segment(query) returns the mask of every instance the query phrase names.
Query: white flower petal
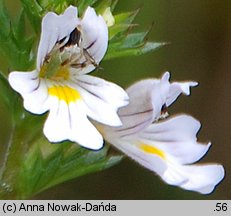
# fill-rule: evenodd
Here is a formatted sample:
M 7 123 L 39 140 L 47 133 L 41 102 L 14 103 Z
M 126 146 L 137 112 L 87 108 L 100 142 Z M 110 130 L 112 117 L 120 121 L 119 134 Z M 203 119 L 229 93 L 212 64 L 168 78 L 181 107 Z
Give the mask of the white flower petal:
M 118 108 L 127 105 L 128 103 L 129 98 L 126 92 L 119 86 L 113 83 L 97 77 L 88 75 L 81 75 L 83 76 L 75 77 L 75 78 L 81 86 L 83 86 L 88 89 L 88 90 L 93 92 L 100 97 L 106 102 Z
M 166 105 L 166 101 L 169 93 L 170 86 L 169 79 L 170 75 L 169 72 L 165 72 L 160 80 L 154 85 L 153 84 L 152 95 L 152 100 L 154 113 L 153 114 L 154 119 L 159 119 L 160 115 L 161 117 L 161 112 L 164 105 Z
M 97 15 L 94 9 L 90 7 L 88 7 L 81 21 L 81 30 L 83 41 L 83 46 L 88 52 L 93 59 L 98 63 L 101 61 L 106 52 L 108 44 L 108 29 L 106 24 L 102 16 L 97 16 Z
M 138 146 L 134 140 L 119 140 L 114 139 L 112 143 L 117 148 L 123 152 L 141 165 L 157 174 L 167 183 L 171 185 L 178 186 L 184 189 L 193 191 L 198 192 L 203 194 L 207 194 L 212 192 L 217 184 L 224 178 L 224 168 L 220 165 L 215 164 L 207 165 L 182 165 L 169 161 L 165 158 L 164 151 L 162 156 L 162 151 L 156 148 L 150 150 L 150 152 L 148 153 L 144 151 Z
M 77 102 L 72 102 L 68 104 L 64 101 L 60 100 L 56 97 L 50 97 L 51 102 L 50 103 L 51 105 L 49 114 L 44 126 L 44 133 L 50 142 L 60 142 L 66 140 L 68 140 L 79 143 L 81 145 L 90 149 L 99 150 L 103 145 L 103 140 L 100 134 L 87 118 L 86 114 L 85 107 L 81 99 L 76 101 Z
M 205 194 L 211 193 L 216 185 L 224 178 L 224 168 L 220 165 L 215 164 L 203 165 L 182 165 L 174 161 L 169 160 L 168 156 L 165 152 L 158 148 L 153 146 L 149 143 L 143 143 L 135 137 L 128 139 L 127 138 L 119 139 L 113 134 L 107 133 L 104 137 L 117 148 L 131 158 L 137 162 L 141 165 L 159 175 L 160 178 L 168 184 L 181 187 L 181 188 Z
M 9 76 L 9 82 L 12 88 L 19 93 L 20 93 L 24 100 L 24 105 L 25 109 L 35 114 L 41 114 L 45 112 L 49 109 L 47 102 L 48 95 L 47 91 L 47 87 L 46 84 L 44 80 L 39 80 L 38 75 L 36 69 L 35 71 L 27 72 L 11 72 Z
M 187 115 L 180 115 L 173 118 L 171 118 L 159 123 L 155 123 L 151 125 L 140 134 L 139 137 L 146 142 L 152 143 L 152 145 L 160 149 L 169 155 L 176 161 L 181 164 L 186 164 L 193 163 L 199 160 L 208 150 L 210 146 L 210 142 L 207 145 L 198 143 L 196 139 L 196 135 L 200 128 L 200 123 L 192 117 Z
M 23 96 L 24 100 L 24 105 L 25 109 L 35 114 L 42 114 L 46 112 L 49 108 L 47 86 L 45 81 L 44 80 L 40 80 L 40 81 L 37 88 L 32 92 L 28 94 L 24 94 Z
M 153 85 L 152 95 L 152 99 L 154 112 L 154 116 L 155 116 L 157 120 L 161 115 L 161 111 L 163 107 L 164 106 L 168 107 L 169 106 L 178 98 L 181 93 L 188 95 L 190 94 L 190 87 L 198 86 L 196 85 L 199 83 L 193 82 L 176 82 L 170 83 L 169 81 L 170 77 L 170 73 L 169 72 L 165 72 L 160 80 L 152 80 L 157 84 Z
M 130 103 L 128 105 L 119 109 L 119 115 L 123 124 L 123 126 L 118 129 L 118 133 L 122 136 L 128 136 L 136 133 L 147 126 L 150 125 L 153 120 L 160 114 L 164 101 L 165 101 L 158 92 L 159 88 L 160 88 L 160 84 L 159 80 L 153 80 L 146 80 L 140 81 L 136 83 L 131 86 L 126 90 L 128 94 Z M 152 102 L 155 101 L 155 103 Z
M 118 113 L 123 124 L 119 129 L 115 129 L 119 136 L 129 136 L 135 134 L 143 129 L 149 125 L 154 121 L 159 119 L 162 114 L 162 109 L 168 100 L 168 98 L 172 99 L 170 89 L 175 90 L 181 87 L 183 90 L 184 84 L 181 85 L 177 83 L 173 86 L 169 83 L 170 73 L 166 71 L 163 75 L 161 79 L 153 79 L 143 80 L 136 83 L 127 89 L 128 94 L 130 99 L 130 103 L 126 106 L 120 109 Z M 179 92 L 177 91 L 177 97 L 179 96 Z M 188 88 L 184 88 L 185 92 Z M 176 96 L 174 93 L 173 96 Z
M 167 73 L 164 73 L 161 79 L 149 79 L 140 81 L 136 83 L 131 86 L 126 90 L 129 96 L 130 100 L 130 102 L 128 106 L 120 110 L 119 113 L 121 116 L 134 114 L 137 113 L 144 112 L 148 110 L 152 111 L 152 120 L 158 119 L 161 114 L 161 112 L 163 105 L 165 105 L 169 93 L 170 85 L 170 84 L 168 80 L 170 76 L 169 72 L 165 72 Z
M 33 91 L 33 89 L 37 87 L 38 81 L 38 74 L 36 70 L 28 72 L 21 72 L 15 71 L 10 73 L 8 79 L 10 84 L 13 89 L 21 94 L 28 93 L 32 91 Z
M 122 124 L 117 114 L 118 107 L 124 106 L 128 104 L 128 97 L 125 91 L 120 87 L 112 83 L 99 78 L 93 77 L 94 76 L 82 75 L 84 76 L 76 77 L 73 81 L 72 87 L 77 88 L 81 95 L 83 100 L 87 107 L 87 115 L 93 119 L 102 123 L 113 126 L 118 126 Z
M 164 175 L 168 167 L 166 162 L 160 157 L 158 155 L 152 154 L 148 154 L 137 147 L 137 145 L 136 141 L 127 140 L 127 141 L 124 139 L 114 139 L 112 140 L 109 136 L 109 134 L 107 134 L 110 142 L 112 144 L 118 149 L 137 162 L 144 167 L 154 172 L 160 176 Z
M 144 80 L 134 84 L 131 86 L 126 90 L 129 97 L 129 104 L 125 107 L 124 107 L 119 110 L 119 114 L 121 117 L 126 116 L 131 116 L 135 115 L 139 113 L 143 113 L 149 111 L 153 111 L 152 96 L 152 91 L 154 84 L 155 86 L 155 81 L 151 80 Z
M 179 166 L 175 165 L 169 168 L 162 177 L 163 180 L 172 185 L 178 186 L 184 189 L 198 192 L 204 194 L 208 194 L 212 192 L 217 184 L 223 179 L 225 174 L 223 166 L 215 164 L 211 164 L 209 165 L 197 165 Z
M 69 6 L 62 15 L 58 15 L 52 12 L 48 12 L 44 17 L 42 21 L 42 28 L 40 41 L 38 49 L 37 60 L 37 70 L 39 71 L 43 63 L 45 57 L 52 49 L 56 43 L 58 41 L 69 35 L 77 26 L 79 22 L 79 20 L 77 17 L 77 8 L 72 6 Z
M 198 85 L 198 83 L 196 82 L 173 82 L 170 86 L 169 93 L 167 98 L 166 105 L 169 106 L 176 100 L 178 96 L 182 93 L 186 95 L 190 95 L 190 87 L 194 87 Z

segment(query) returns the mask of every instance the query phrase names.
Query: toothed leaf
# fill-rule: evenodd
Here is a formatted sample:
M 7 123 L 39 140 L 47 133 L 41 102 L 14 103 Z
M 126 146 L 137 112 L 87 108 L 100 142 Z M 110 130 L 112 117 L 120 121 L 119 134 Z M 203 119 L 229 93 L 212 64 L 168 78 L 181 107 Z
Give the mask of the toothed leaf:
M 106 8 L 110 7 L 112 3 L 112 0 L 102 0 L 98 2 L 97 3 L 95 7 L 95 11 L 96 10 L 98 14 L 102 14 Z
M 15 95 L 16 95 L 15 93 L 9 85 L 7 78 L 7 76 L 6 78 L 2 72 L 0 72 L 0 96 L 1 100 L 3 100 L 4 101 L 8 108 L 8 109 L 12 110 L 12 108 L 14 105 Z
M 136 11 L 122 13 L 114 16 L 115 20 L 115 24 L 111 27 L 109 29 L 109 40 L 113 39 L 114 40 L 115 40 L 114 36 L 118 40 L 124 37 L 124 34 L 126 34 L 126 31 L 131 28 L 135 26 L 136 26 L 136 24 L 132 24 L 133 21 L 137 14 L 138 14 L 139 10 L 134 10 Z
M 88 6 L 92 6 L 99 0 L 81 0 L 83 1 L 79 1 L 78 4 L 77 3 L 79 13 L 81 14 L 85 11 Z
M 112 44 L 110 47 L 109 45 L 108 51 L 105 58 L 106 60 L 119 57 L 131 56 L 135 56 L 147 53 L 155 50 L 165 45 L 165 43 L 148 42 L 138 46 L 132 46 L 129 48 L 127 48 L 128 44 L 122 44 L 120 45 L 116 44 Z
M 42 9 L 37 0 L 21 0 L 21 1 L 23 8 L 25 11 L 33 28 L 37 34 L 40 30 L 40 26 L 42 14 Z
M 23 163 L 23 164 L 18 181 L 23 183 L 18 185 L 23 198 L 32 194 L 34 195 L 42 191 L 58 184 L 77 177 L 106 169 L 118 163 L 122 158 L 121 156 L 107 156 L 108 152 L 108 147 L 104 147 L 101 151 L 93 151 L 85 149 L 75 144 L 67 142 L 60 145 L 52 145 L 48 143 L 44 138 L 38 142 L 27 155 Z

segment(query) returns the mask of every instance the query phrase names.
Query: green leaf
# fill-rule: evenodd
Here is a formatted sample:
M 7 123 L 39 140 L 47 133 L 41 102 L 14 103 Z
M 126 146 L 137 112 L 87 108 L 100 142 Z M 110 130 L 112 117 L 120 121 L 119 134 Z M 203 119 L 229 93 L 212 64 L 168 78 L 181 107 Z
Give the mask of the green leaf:
M 6 41 L 8 40 L 8 36 L 10 31 L 10 18 L 7 10 L 4 3 L 4 0 L 0 0 L 0 27 L 1 25 L 0 32 L 0 41 L 1 47 L 3 42 L 3 47 L 5 42 Z
M 17 38 L 18 41 L 23 40 L 25 36 L 25 30 L 26 32 L 25 25 L 25 15 L 24 10 L 22 10 L 17 21 L 16 21 L 14 30 L 15 38 Z
M 125 39 L 122 44 L 122 48 L 131 48 L 138 47 L 142 45 L 143 45 L 147 35 L 149 32 L 148 30 L 147 32 L 143 32 L 137 33 L 128 34 L 126 38 Z
M 117 41 L 110 41 L 108 49 L 106 55 L 104 59 L 110 59 L 120 57 L 130 56 L 134 56 L 144 54 L 148 52 L 153 51 L 165 45 L 166 45 L 166 43 L 154 42 L 148 42 L 146 38 L 149 31 L 145 31 L 147 32 L 133 33 L 125 35 L 124 36 L 124 37 Z
M 115 16 L 116 25 L 117 24 L 131 24 L 134 20 L 140 10 L 141 9 L 138 9 L 134 11 L 121 13 Z
M 137 15 L 139 11 L 139 9 L 136 10 L 131 12 L 127 12 L 119 14 L 114 16 L 115 20 L 115 24 L 111 27 L 109 29 L 109 40 L 121 40 L 122 37 L 123 39 L 125 32 L 129 29 L 130 29 L 135 26 L 136 26 L 136 24 L 132 24 L 133 21 Z
M 107 53 L 105 57 L 105 61 L 106 60 L 119 57 L 131 56 L 135 56 L 145 54 L 151 51 L 154 51 L 165 45 L 166 45 L 166 43 L 148 42 L 146 42 L 146 43 L 139 47 L 129 48 L 123 48 L 123 46 L 118 46 L 114 44 L 114 46 L 110 46 Z
M 35 38 L 33 37 L 28 38 L 26 34 L 25 21 L 25 13 L 23 10 L 20 14 L 16 19 L 16 21 L 11 21 L 6 8 L 4 4 L 3 0 L 0 0 L 0 22 L 1 26 L 0 31 L 0 50 L 1 54 L 5 57 L 10 66 L 10 70 L 12 69 L 23 70 L 27 69 L 33 65 L 34 61 L 34 56 L 31 56 L 31 52 L 33 44 L 34 44 Z
M 8 108 L 8 109 L 12 110 L 12 108 L 13 108 L 16 95 L 15 93 L 9 85 L 9 83 L 7 79 L 7 77 L 5 77 L 5 76 L 1 71 L 0 73 L 0 96 L 1 98 L 7 106 Z
M 129 29 L 134 27 L 138 25 L 135 24 L 117 24 L 109 28 L 109 41 L 117 41 L 122 40 L 125 36 L 126 38 L 126 34 L 125 32 Z
M 116 6 L 119 1 L 120 0 L 112 0 L 111 9 L 111 11 L 115 11 L 114 10 Z
M 94 5 L 96 6 L 94 7 L 98 14 L 102 14 L 105 10 L 107 8 L 111 6 L 112 2 L 112 0 L 102 0 L 96 3 L 98 4 Z
M 67 3 L 70 1 L 64 0 L 41 0 L 37 2 L 39 3 L 39 4 L 43 10 L 44 15 L 46 13 L 44 12 L 52 11 L 58 13 L 56 14 L 60 14 L 71 4 L 73 4 L 73 2 Z
M 81 14 L 79 15 L 83 14 L 83 13 L 86 9 L 88 6 L 92 6 L 99 0 L 81 0 L 83 1 L 78 1 L 77 5 L 79 13 Z
M 94 7 L 98 14 L 102 14 L 109 6 L 111 8 L 109 9 L 113 12 L 119 0 L 100 0 L 102 1 L 97 1 L 95 5 L 94 3 Z
M 38 33 L 40 32 L 41 18 L 43 14 L 43 10 L 42 8 L 37 1 L 38 0 L 21 0 L 21 1 L 23 8 L 27 15 L 32 26 L 36 33 Z
M 25 159 L 19 176 L 18 182 L 22 182 L 17 187 L 22 197 L 20 198 L 27 198 L 55 185 L 80 176 L 99 171 L 106 169 L 118 163 L 122 158 L 122 156 L 108 156 L 108 147 L 104 147 L 101 151 L 96 151 L 88 150 L 70 142 L 66 142 L 61 144 L 53 145 L 48 142 L 43 138 L 31 147 L 29 152 L 25 155 Z

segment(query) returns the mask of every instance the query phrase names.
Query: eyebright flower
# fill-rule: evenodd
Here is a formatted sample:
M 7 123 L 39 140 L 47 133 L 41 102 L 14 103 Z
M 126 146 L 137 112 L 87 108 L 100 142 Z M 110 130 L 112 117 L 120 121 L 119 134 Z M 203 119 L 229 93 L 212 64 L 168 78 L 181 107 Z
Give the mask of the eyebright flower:
M 178 186 L 184 189 L 198 192 L 204 194 L 211 193 L 216 185 L 224 178 L 224 168 L 220 165 L 216 164 L 198 165 L 193 164 L 204 156 L 210 147 L 211 143 L 204 144 L 197 142 L 197 134 L 200 128 L 200 122 L 188 115 L 184 114 L 172 117 L 168 117 L 167 109 L 178 97 L 182 93 L 190 95 L 190 87 L 196 86 L 197 82 L 177 82 L 169 83 L 170 74 L 167 71 L 160 80 L 156 79 L 144 80 L 133 85 L 127 90 L 130 100 L 129 105 L 119 110 L 119 114 L 124 126 L 114 128 L 110 127 L 100 126 L 105 139 L 110 143 L 143 166 L 156 173 L 168 184 Z
M 92 149 L 100 149 L 104 143 L 101 135 L 88 119 L 88 117 L 93 119 L 101 123 L 112 126 L 120 126 L 121 122 L 117 114 L 118 108 L 128 104 L 128 97 L 125 91 L 118 86 L 110 82 L 86 74 L 97 68 L 107 49 L 108 41 L 108 31 L 107 26 L 102 16 L 97 16 L 93 8 L 88 7 L 82 19 L 77 17 L 77 7 L 69 6 L 61 16 L 49 11 L 42 20 L 42 31 L 37 56 L 37 69 L 30 72 L 11 72 L 9 76 L 9 82 L 13 89 L 21 94 L 24 100 L 24 105 L 25 109 L 34 114 L 42 114 L 49 111 L 49 114 L 44 126 L 44 133 L 50 142 L 59 142 L 65 140 L 70 140 L 76 142 L 85 147 Z

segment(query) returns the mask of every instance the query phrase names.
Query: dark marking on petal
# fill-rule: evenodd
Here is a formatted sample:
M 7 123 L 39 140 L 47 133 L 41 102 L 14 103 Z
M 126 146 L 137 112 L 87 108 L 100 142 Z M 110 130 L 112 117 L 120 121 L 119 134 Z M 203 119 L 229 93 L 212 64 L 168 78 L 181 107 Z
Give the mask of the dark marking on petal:
M 67 37 L 65 37 L 63 38 L 56 43 L 61 44 L 65 42 L 63 41 L 65 41 Z
M 92 83 L 85 81 L 77 79 L 79 80 L 77 81 L 87 85 L 99 86 L 99 84 L 95 82 L 96 83 Z
M 165 103 L 163 106 L 162 104 L 161 111 L 161 115 L 163 115 L 167 113 L 167 105 Z
M 41 80 L 39 78 L 37 86 L 30 92 L 33 92 L 39 89 L 40 84 Z
M 87 50 L 91 48 L 97 41 L 97 39 L 96 39 L 91 43 L 90 43 L 88 47 L 84 48 Z
M 37 76 L 30 79 L 34 81 L 40 78 Z
M 70 130 L 72 130 L 71 114 L 69 105 L 67 102 L 66 104 L 68 112 L 68 118 L 69 122 L 68 120 L 69 124 Z M 66 101 L 68 100 L 66 93 L 63 88 L 60 88 L 64 95 L 65 95 Z
M 73 80 L 72 81 L 83 89 L 90 94 L 103 101 L 106 103 L 108 103 L 105 99 L 96 94 L 85 87 L 78 82 L 77 82 Z
M 81 38 L 81 33 L 76 27 L 70 34 L 69 39 L 65 45 L 63 46 L 69 46 L 76 45 L 76 43 L 79 47 L 79 43 Z

